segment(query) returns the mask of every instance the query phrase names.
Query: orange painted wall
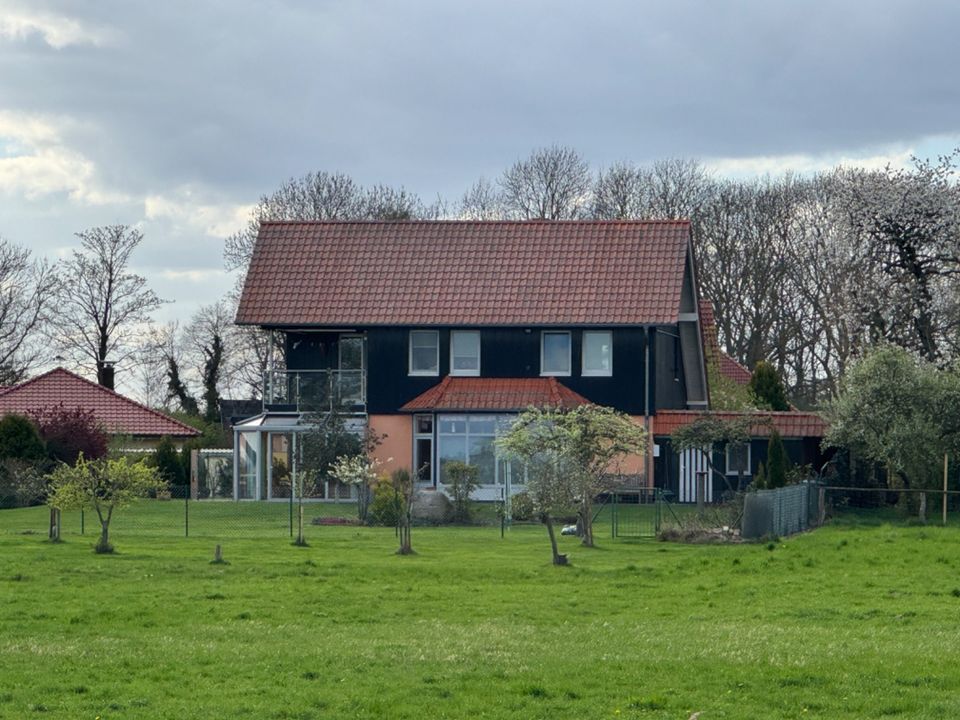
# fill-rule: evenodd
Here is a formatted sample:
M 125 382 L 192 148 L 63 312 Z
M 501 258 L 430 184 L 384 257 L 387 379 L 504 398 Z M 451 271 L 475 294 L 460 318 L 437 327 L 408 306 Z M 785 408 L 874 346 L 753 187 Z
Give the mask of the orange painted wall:
M 383 474 L 388 474 L 395 469 L 402 468 L 409 470 L 412 468 L 412 419 L 410 415 L 371 415 L 368 420 L 372 431 L 379 435 L 386 435 L 386 437 L 376 450 L 374 454 L 383 464 L 380 469 Z
M 643 455 L 629 455 L 619 463 L 619 470 L 625 474 L 637 474 L 642 475 L 645 469 L 644 462 L 645 459 Z M 652 455 L 653 449 L 653 440 L 652 435 L 647 437 L 647 451 L 650 456 L 650 473 L 651 477 L 646 484 L 652 488 L 652 477 L 654 472 Z M 631 420 L 640 427 L 644 427 L 644 416 L 631 416 Z

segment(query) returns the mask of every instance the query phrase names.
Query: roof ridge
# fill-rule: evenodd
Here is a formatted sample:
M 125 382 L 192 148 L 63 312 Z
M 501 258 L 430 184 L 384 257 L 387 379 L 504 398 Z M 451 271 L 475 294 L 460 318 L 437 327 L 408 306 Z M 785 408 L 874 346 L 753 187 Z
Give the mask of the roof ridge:
M 415 225 L 525 225 L 543 224 L 548 225 L 691 225 L 691 220 L 685 218 L 675 219 L 656 218 L 646 219 L 633 218 L 629 219 L 586 219 L 582 220 L 566 219 L 502 219 L 480 220 L 454 219 L 414 219 L 404 220 L 364 219 L 320 220 L 262 220 L 260 226 L 276 225 L 280 226 L 305 225 L 398 225 L 402 226 Z
M 558 387 L 559 383 L 555 377 L 552 376 L 548 378 L 548 386 L 550 390 L 551 398 L 556 407 L 560 407 L 562 404 L 562 398 Z

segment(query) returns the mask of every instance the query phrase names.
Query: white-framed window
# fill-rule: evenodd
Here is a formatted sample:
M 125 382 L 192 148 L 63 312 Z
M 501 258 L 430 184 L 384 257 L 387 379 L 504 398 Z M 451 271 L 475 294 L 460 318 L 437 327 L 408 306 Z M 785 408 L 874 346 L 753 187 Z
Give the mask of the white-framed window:
M 743 476 L 751 476 L 751 455 L 750 442 L 740 444 L 727 443 L 726 447 L 726 475 L 738 475 L 742 471 Z
M 571 333 L 567 331 L 542 331 L 541 336 L 541 376 L 569 376 L 571 372 Z
M 435 330 L 411 330 L 409 336 L 409 374 L 423 376 L 437 376 L 439 372 L 439 332 Z
M 450 375 L 480 376 L 480 331 L 451 331 L 450 342 Z
M 582 341 L 582 376 L 612 376 L 612 331 L 584 331 Z

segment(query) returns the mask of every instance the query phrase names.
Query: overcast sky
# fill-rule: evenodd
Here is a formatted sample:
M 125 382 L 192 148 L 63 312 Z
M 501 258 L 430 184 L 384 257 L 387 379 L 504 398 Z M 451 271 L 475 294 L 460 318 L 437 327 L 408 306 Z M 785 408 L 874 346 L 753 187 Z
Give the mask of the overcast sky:
M 0 236 L 54 258 L 76 244 L 72 233 L 98 224 L 137 224 L 146 235 L 135 264 L 162 296 L 177 302 L 164 308 L 160 319 L 187 318 L 199 305 L 215 301 L 233 282 L 222 270 L 222 238 L 243 226 L 250 205 L 288 178 L 316 170 L 347 172 L 360 182 L 403 185 L 431 201 L 439 194 L 455 201 L 480 175 L 492 179 L 515 160 L 554 142 L 575 147 L 597 168 L 624 159 L 640 163 L 670 156 L 696 157 L 721 174 L 816 170 L 842 161 L 880 166 L 943 153 L 960 144 L 960 42 L 960 3 L 869 1 L 618 2 L 350 0 L 309 2 L 73 0 L 0 0 Z

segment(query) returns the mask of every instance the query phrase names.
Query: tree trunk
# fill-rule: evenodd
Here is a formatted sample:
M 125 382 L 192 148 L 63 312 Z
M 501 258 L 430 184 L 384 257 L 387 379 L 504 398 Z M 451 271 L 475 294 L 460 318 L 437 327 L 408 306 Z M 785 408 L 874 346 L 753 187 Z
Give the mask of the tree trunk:
M 580 516 L 580 522 L 582 534 L 581 540 L 581 544 L 586 547 L 594 547 L 594 543 L 592 519 L 592 510 L 589 504 L 585 503 L 581 505 Z
M 101 521 L 101 533 L 98 541 L 95 547 L 95 551 L 98 553 L 109 553 L 113 551 L 113 549 L 109 542 L 109 521 Z
M 306 544 L 303 532 L 303 510 L 302 493 L 298 503 L 298 534 L 296 544 L 299 546 L 305 546 Z
M 542 519 L 547 528 L 552 548 L 553 562 L 554 565 L 567 565 L 568 561 L 567 556 L 559 554 L 556 537 L 552 521 L 549 515 L 544 515 Z

